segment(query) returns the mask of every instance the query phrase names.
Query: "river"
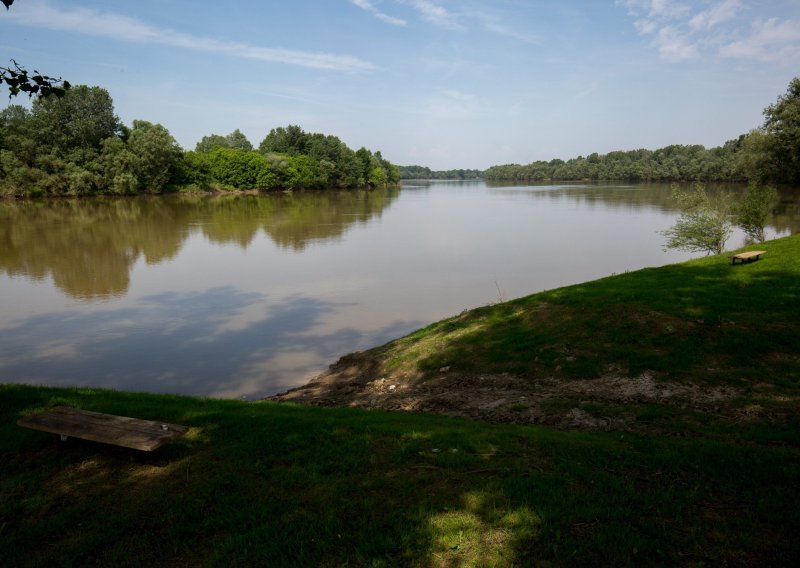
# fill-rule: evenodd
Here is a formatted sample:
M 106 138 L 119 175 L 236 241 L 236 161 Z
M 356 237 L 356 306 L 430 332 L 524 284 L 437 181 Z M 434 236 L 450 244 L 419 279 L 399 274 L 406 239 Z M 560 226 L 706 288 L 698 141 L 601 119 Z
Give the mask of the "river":
M 698 255 L 662 250 L 664 239 L 659 233 L 676 219 L 667 185 L 593 184 L 490 186 L 479 182 L 408 182 L 398 189 L 265 195 L 181 196 L 0 201 L 0 382 L 92 387 L 254 399 L 302 384 L 345 353 L 377 345 L 462 310 L 625 271 L 677 262 Z M 768 231 L 771 238 L 800 231 L 800 192 L 783 190 Z M 733 233 L 728 249 L 743 245 L 743 234 Z

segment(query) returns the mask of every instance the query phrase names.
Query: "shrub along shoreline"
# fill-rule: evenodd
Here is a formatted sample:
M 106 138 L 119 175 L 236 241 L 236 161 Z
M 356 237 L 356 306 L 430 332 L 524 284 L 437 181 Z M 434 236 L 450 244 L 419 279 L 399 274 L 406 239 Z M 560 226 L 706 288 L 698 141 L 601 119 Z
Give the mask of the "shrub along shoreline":
M 724 255 L 607 278 L 473 310 L 359 355 L 338 392 L 342 407 L 358 400 L 348 389 L 383 379 L 364 401 L 402 396 L 406 384 L 422 390 L 447 377 L 450 390 L 473 394 L 495 381 L 499 393 L 509 376 L 534 384 L 543 375 L 554 385 L 601 384 L 614 372 L 618 387 L 649 384 L 657 395 L 568 389 L 545 400 L 495 405 L 510 416 L 588 416 L 611 419 L 601 427 L 554 421 L 523 420 L 527 425 L 499 424 L 436 415 L 353 408 L 325 408 L 267 401 L 245 402 L 88 389 L 60 389 L 14 385 L 0 385 L 0 557 L 11 566 L 66 564 L 217 565 L 622 565 L 792 565 L 800 555 L 800 499 L 796 490 L 800 472 L 800 360 L 798 353 L 800 235 L 766 242 L 763 260 L 733 267 Z M 22 429 L 14 423 L 20 416 L 59 404 L 192 426 L 189 435 L 149 455 Z

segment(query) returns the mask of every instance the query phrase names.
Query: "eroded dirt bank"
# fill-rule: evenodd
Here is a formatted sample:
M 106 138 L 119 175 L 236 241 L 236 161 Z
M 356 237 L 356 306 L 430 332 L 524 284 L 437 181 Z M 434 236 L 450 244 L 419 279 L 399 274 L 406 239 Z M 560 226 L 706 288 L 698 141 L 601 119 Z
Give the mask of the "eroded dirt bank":
M 557 379 L 550 377 L 529 378 L 505 374 L 484 374 L 468 375 L 452 372 L 445 366 L 432 376 L 378 373 L 378 364 L 359 352 L 342 358 L 323 373 L 304 386 L 270 397 L 273 401 L 289 401 L 311 405 L 334 407 L 356 407 L 386 410 L 446 414 L 503 423 L 543 424 L 566 429 L 613 430 L 638 429 L 636 413 L 651 404 L 673 409 L 680 413 L 707 413 L 738 421 L 764 416 L 762 407 L 729 404 L 742 394 L 738 388 L 724 386 L 710 387 L 663 381 L 655 373 L 647 372 L 632 377 L 612 370 L 600 377 L 589 379 Z

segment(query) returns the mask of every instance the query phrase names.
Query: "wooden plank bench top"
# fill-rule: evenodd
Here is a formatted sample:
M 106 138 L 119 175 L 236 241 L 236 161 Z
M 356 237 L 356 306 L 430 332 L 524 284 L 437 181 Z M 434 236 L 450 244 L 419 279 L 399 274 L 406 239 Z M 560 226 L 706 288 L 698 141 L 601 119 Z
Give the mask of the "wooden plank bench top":
M 169 440 L 182 435 L 188 431 L 189 427 L 178 425 L 101 413 L 61 406 L 43 412 L 21 418 L 16 424 L 25 427 L 61 435 L 63 440 L 67 437 L 72 437 L 145 451 L 154 450 Z
M 760 255 L 764 254 L 768 251 L 749 251 L 732 255 L 732 264 L 735 264 L 737 259 L 744 263 L 745 261 L 750 262 L 754 260 L 759 260 Z

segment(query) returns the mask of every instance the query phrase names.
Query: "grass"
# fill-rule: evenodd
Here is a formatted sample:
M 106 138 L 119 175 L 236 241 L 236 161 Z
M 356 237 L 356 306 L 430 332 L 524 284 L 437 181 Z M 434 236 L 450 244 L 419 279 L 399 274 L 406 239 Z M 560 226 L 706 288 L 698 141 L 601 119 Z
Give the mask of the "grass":
M 591 378 L 606 372 L 655 372 L 661 381 L 736 387 L 742 396 L 726 403 L 736 407 L 738 420 L 720 419 L 721 410 L 636 401 L 623 405 L 566 396 L 541 402 L 545 414 L 577 409 L 596 416 L 634 415 L 637 428 L 622 432 L 572 432 L 427 415 L 140 394 L 88 389 L 56 389 L 15 385 L 0 386 L 0 566 L 144 565 L 393 566 L 673 566 L 789 566 L 800 560 L 800 449 L 798 323 L 800 319 L 800 236 L 768 242 L 763 261 L 732 267 L 720 256 L 622 275 L 466 312 L 363 354 L 377 372 L 433 375 L 445 365 L 458 372 L 546 374 L 557 379 Z M 190 425 L 189 435 L 148 454 L 58 437 L 17 427 L 18 417 L 56 404 Z
M 409 336 L 367 352 L 382 365 L 381 371 L 433 373 L 444 366 L 459 372 L 504 372 L 535 376 L 545 373 L 566 378 L 597 377 L 612 366 L 635 375 L 647 370 L 668 374 L 672 379 L 701 379 L 704 383 L 741 385 L 760 381 L 763 377 L 779 374 L 781 386 L 800 387 L 800 355 L 797 350 L 800 313 L 800 235 L 768 242 L 769 251 L 761 261 L 734 267 L 723 257 L 709 257 L 684 263 L 614 276 L 477 309 L 431 325 Z
M 676 438 L 617 433 L 577 433 L 421 415 L 126 393 L 85 389 L 53 389 L 12 385 L 0 387 L 0 463 L 0 560 L 3 566 L 142 565 L 396 566 L 625 565 L 789 565 L 800 556 L 800 510 L 796 488 L 800 473 L 799 448 L 704 437 Z M 57 437 L 15 426 L 18 416 L 57 404 L 191 425 L 190 434 L 150 454 Z

